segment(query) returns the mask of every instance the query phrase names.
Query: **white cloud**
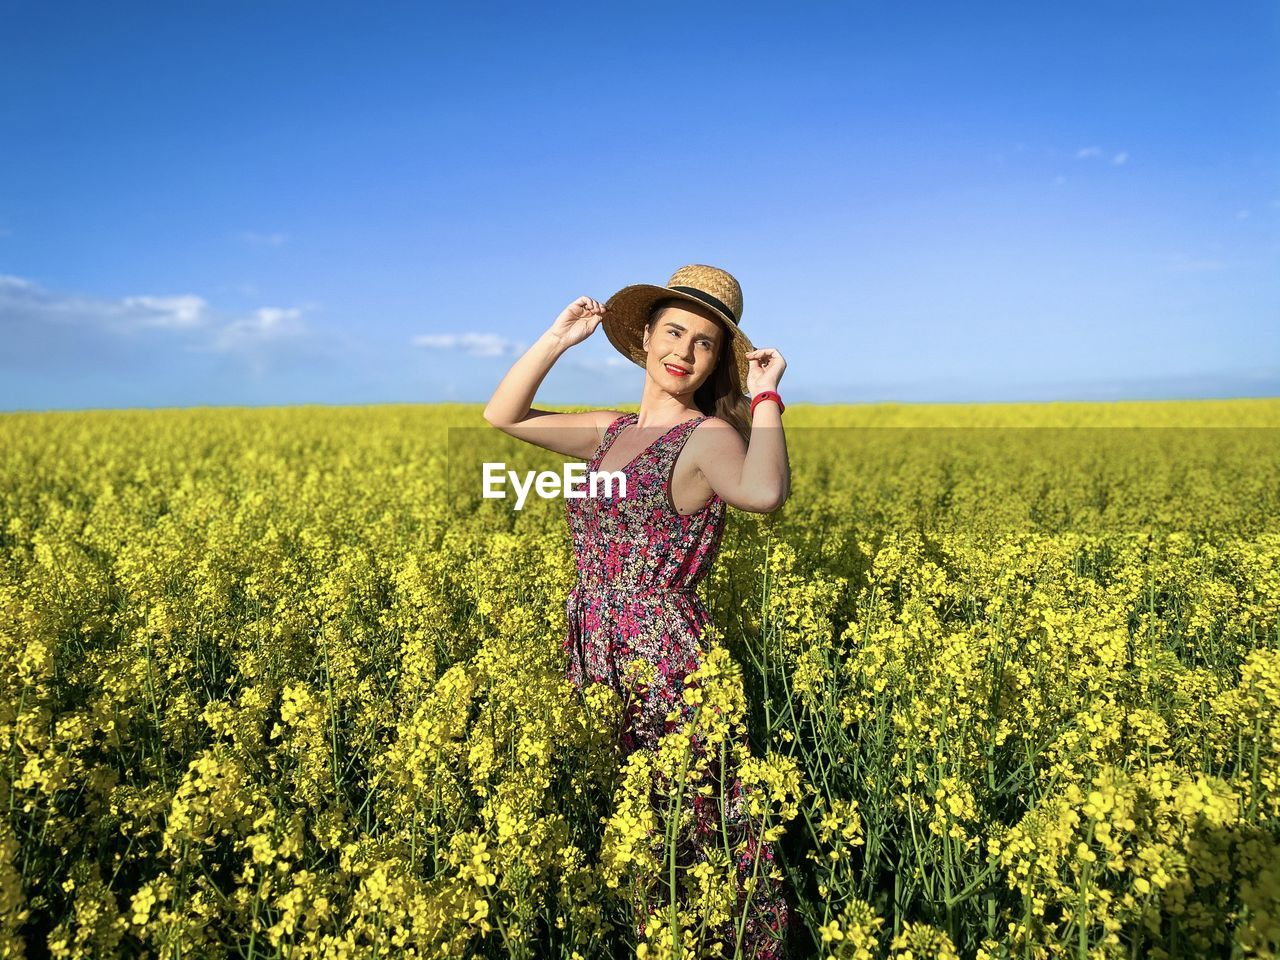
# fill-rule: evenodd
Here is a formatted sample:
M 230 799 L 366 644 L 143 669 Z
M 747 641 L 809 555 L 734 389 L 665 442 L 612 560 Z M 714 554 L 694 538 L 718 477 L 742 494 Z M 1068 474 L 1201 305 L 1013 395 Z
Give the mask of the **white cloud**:
M 1100 147 L 1096 146 L 1091 146 L 1078 149 L 1075 155 L 1077 159 L 1085 159 L 1100 156 L 1102 151 Z
M 128 335 L 147 328 L 182 330 L 200 327 L 205 322 L 207 303 L 200 297 L 189 294 L 173 296 L 137 295 L 111 300 L 70 293 L 50 291 L 27 279 L 10 275 L 0 276 L 0 320 L 7 329 L 40 325 L 47 328 L 70 327 L 98 330 L 117 335 Z
M 1122 165 L 1127 162 L 1129 156 L 1126 151 L 1120 151 L 1113 156 L 1112 163 L 1116 165 Z
M 1237 211 L 1236 215 L 1236 219 L 1241 220 L 1247 219 L 1250 215 L 1250 211 L 1247 209 L 1242 209 Z
M 191 328 L 201 326 L 205 321 L 208 304 L 203 298 L 191 295 L 168 297 L 142 296 L 125 296 L 117 309 L 121 313 L 133 316 L 138 326 L 147 326 L 181 328 Z
M 302 335 L 307 329 L 300 319 L 302 311 L 298 308 L 263 307 L 256 309 L 251 317 L 234 319 L 219 329 L 207 345 L 207 349 L 217 352 L 227 352 L 250 349 L 265 343 Z
M 256 246 L 269 246 L 276 247 L 280 246 L 286 242 L 288 238 L 286 234 L 277 232 L 271 233 L 261 233 L 250 231 L 245 231 L 241 233 L 241 239 L 248 244 Z
M 628 359 L 621 355 L 598 357 L 575 357 L 570 353 L 566 358 L 570 365 L 583 370 L 594 372 L 600 372 L 622 368 L 630 368 L 637 367 Z
M 300 318 L 304 307 L 259 307 L 248 316 L 215 313 L 204 298 L 194 294 L 166 295 L 141 294 L 109 299 L 49 290 L 25 278 L 0 274 L 0 354 L 8 365 L 34 364 L 53 371 L 112 363 L 124 364 L 141 357 L 164 356 L 164 350 L 183 349 L 194 352 L 234 354 L 249 362 L 258 373 L 265 369 L 267 348 L 286 347 L 291 351 L 305 340 L 310 348 L 322 347 Z
M 496 334 L 494 333 L 465 333 L 425 334 L 413 337 L 411 342 L 414 346 L 437 350 L 458 350 L 473 356 L 490 357 L 509 355 L 519 355 L 528 349 L 528 345 Z
M 486 357 L 521 356 L 530 345 L 497 334 L 471 332 L 458 333 L 423 334 L 413 337 L 411 342 L 415 346 L 432 350 L 463 352 L 471 356 Z M 559 365 L 598 374 L 623 369 L 630 369 L 636 367 L 629 359 L 619 354 L 592 356 L 571 350 L 561 356 Z

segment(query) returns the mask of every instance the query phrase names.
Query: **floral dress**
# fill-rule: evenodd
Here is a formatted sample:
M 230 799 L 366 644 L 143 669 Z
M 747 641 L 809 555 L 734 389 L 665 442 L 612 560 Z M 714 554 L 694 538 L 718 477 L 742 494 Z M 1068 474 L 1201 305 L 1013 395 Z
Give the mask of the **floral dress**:
M 628 706 L 619 740 L 624 756 L 638 748 L 655 749 L 661 736 L 677 725 L 665 718 L 675 709 L 687 719 L 690 709 L 683 703 L 684 678 L 700 666 L 702 630 L 712 619 L 694 590 L 713 564 L 725 527 L 726 503 L 714 493 L 702 509 L 685 516 L 676 511 L 669 489 L 676 459 L 691 433 L 706 417 L 699 416 L 674 426 L 619 470 L 626 475 L 626 497 L 598 490 L 596 496 L 564 498 L 579 579 L 567 598 L 566 677 L 580 689 L 589 681 L 610 685 Z M 789 916 L 786 901 L 768 875 L 774 866 L 773 844 L 753 838 L 740 783 L 735 776 L 725 786 L 725 822 L 721 826 L 714 803 L 699 809 L 697 836 L 713 838 L 722 833 L 745 842 L 746 853 L 735 865 L 741 882 L 751 875 L 758 855 L 761 878 L 749 905 L 742 953 L 760 958 L 781 958 Z M 623 427 L 634 424 L 639 416 L 631 412 L 613 421 L 586 469 L 594 472 Z M 624 666 L 638 657 L 657 667 L 647 683 L 635 683 Z

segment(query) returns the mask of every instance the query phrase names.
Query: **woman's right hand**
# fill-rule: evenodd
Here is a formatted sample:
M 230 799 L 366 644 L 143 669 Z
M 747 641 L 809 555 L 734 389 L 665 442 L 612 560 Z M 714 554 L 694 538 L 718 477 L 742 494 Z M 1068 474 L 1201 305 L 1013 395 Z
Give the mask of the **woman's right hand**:
M 582 296 L 565 308 L 552 324 L 549 332 L 559 339 L 565 347 L 576 345 L 591 335 L 602 321 L 605 313 L 605 307 L 597 301 L 587 296 Z

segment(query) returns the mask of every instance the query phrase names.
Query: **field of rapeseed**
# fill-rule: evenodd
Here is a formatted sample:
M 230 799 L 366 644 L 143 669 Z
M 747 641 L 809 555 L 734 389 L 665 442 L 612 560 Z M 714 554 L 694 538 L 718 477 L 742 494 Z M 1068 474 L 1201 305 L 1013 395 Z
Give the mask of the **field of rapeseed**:
M 481 461 L 529 469 L 561 462 L 486 427 L 477 406 L 306 407 L 0 415 L 0 957 L 661 957 L 735 952 L 706 938 L 735 903 L 727 857 L 684 870 L 673 855 L 712 779 L 687 747 L 695 734 L 723 759 L 746 730 L 751 754 L 738 757 L 760 829 L 778 841 L 782 871 L 796 899 L 796 957 L 1271 957 L 1280 939 L 1280 400 L 1142 404 L 787 408 L 792 498 L 771 517 L 732 512 L 716 567 L 701 591 L 713 616 L 694 727 L 621 761 L 612 739 L 621 706 L 602 688 L 580 697 L 563 676 L 564 599 L 575 577 L 562 503 L 481 500 Z M 638 933 L 633 910 L 661 907 Z

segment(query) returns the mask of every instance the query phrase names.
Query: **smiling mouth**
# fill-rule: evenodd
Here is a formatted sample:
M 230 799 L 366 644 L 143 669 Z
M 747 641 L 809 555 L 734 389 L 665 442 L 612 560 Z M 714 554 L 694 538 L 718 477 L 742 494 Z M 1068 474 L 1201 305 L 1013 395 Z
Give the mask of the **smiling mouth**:
M 663 363 L 668 372 L 675 376 L 688 376 L 690 372 L 681 367 L 679 367 L 669 363 Z

